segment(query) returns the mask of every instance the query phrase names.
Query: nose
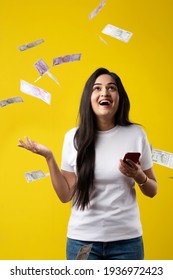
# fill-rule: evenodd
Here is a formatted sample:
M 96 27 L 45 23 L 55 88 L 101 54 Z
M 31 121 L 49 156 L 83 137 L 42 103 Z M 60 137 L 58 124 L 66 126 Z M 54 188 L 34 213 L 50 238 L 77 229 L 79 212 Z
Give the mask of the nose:
M 106 89 L 101 92 L 101 97 L 105 97 L 109 96 L 109 93 Z

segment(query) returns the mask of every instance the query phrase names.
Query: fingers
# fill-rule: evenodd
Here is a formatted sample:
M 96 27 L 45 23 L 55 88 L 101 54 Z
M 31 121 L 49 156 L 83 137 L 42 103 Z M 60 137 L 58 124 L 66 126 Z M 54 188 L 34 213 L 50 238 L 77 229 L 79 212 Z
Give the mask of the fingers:
M 136 175 L 138 171 L 138 165 L 133 162 L 134 161 L 128 160 L 127 159 L 128 163 L 122 162 L 124 161 L 120 159 L 120 162 L 119 169 L 125 176 L 134 178 Z
M 37 151 L 36 147 L 36 143 L 32 140 L 30 139 L 26 136 L 24 136 L 25 142 L 21 139 L 19 137 L 19 144 L 17 146 L 21 147 L 36 153 Z
M 16 145 L 23 148 L 27 148 L 27 147 L 23 140 L 19 138 L 18 141 L 20 142 Z
M 34 141 L 32 140 L 26 136 L 24 136 L 26 144 L 29 146 L 32 146 Z

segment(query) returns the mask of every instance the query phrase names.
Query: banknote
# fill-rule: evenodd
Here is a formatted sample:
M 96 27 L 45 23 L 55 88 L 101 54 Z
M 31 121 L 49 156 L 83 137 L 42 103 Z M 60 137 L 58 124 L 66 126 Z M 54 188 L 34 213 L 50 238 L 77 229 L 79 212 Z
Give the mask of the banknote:
M 43 59 L 39 59 L 34 65 L 38 71 L 41 76 L 45 74 L 49 69 L 50 68 Z
M 108 45 L 109 44 L 105 41 L 107 40 L 104 40 L 98 33 L 98 35 L 100 39 L 104 44 Z
M 60 84 L 56 77 L 49 71 L 45 72 L 46 76 L 47 75 L 53 80 L 60 86 Z M 41 77 L 41 75 L 33 82 L 36 82 L 41 79 L 43 75 Z
M 27 182 L 29 183 L 34 181 L 37 180 L 44 178 L 50 175 L 49 173 L 45 173 L 41 170 L 34 170 L 36 171 L 25 172 L 24 175 Z
M 81 54 L 69 54 L 71 55 L 62 56 L 55 58 L 53 58 L 53 66 L 54 66 L 65 63 L 69 62 L 73 62 L 79 60 L 80 60 L 81 56 Z
M 37 82 L 44 74 L 46 74 L 59 85 L 60 85 L 58 81 L 54 75 L 49 71 L 50 68 L 43 59 L 39 59 L 34 65 L 40 74 L 40 76 L 33 82 Z
M 33 96 L 42 100 L 48 104 L 50 104 L 51 100 L 51 94 L 46 91 L 27 82 L 23 80 L 21 80 L 20 83 L 20 89 L 22 92 L 27 94 Z
M 10 104 L 18 103 L 19 102 L 23 102 L 23 101 L 22 97 L 18 96 L 14 97 L 3 100 L 0 101 L 0 107 L 2 107 L 6 106 Z
M 89 245 L 85 245 L 80 248 L 77 255 L 76 260 L 87 260 L 92 247 L 92 244 L 87 244 Z
M 154 149 L 152 149 L 152 161 L 157 164 L 170 168 L 173 168 L 173 153 L 170 153 L 165 151 Z
M 92 11 L 89 15 L 89 18 L 90 20 L 98 14 L 98 13 L 103 7 L 106 3 L 106 2 L 107 1 L 103 0 L 102 1 L 97 8 Z
M 42 78 L 42 76 L 40 76 L 34 81 L 35 83 Z
M 60 86 L 60 84 L 56 77 L 49 71 L 48 70 L 46 74 Z
M 110 24 L 107 24 L 103 30 L 102 29 L 102 33 L 110 36 L 120 40 L 124 42 L 128 42 L 133 34 L 133 33 L 119 28 Z
M 44 42 L 44 39 L 40 39 L 38 40 L 37 40 L 33 42 L 22 45 L 17 48 L 21 51 L 27 50 L 34 47 L 39 45 L 40 44 Z

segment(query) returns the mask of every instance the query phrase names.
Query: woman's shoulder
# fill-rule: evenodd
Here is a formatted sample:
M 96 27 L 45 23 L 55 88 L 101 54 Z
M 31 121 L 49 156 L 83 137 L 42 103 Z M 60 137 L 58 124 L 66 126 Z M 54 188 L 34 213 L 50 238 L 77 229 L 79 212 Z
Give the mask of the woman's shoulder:
M 124 129 L 129 131 L 130 132 L 136 133 L 139 134 L 146 134 L 144 129 L 143 126 L 139 125 L 141 124 L 134 124 L 136 123 L 132 124 L 128 126 L 123 127 Z
M 72 128 L 65 133 L 65 137 L 68 138 L 74 137 L 74 136 L 76 132 L 78 127 L 74 127 Z

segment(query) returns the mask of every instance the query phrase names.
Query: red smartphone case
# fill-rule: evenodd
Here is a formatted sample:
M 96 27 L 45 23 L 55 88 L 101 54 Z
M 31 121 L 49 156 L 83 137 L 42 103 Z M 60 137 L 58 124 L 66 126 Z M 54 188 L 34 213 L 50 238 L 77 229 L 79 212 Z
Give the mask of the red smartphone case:
M 137 152 L 129 152 L 125 154 L 123 161 L 127 163 L 126 159 L 129 159 L 136 163 L 140 162 L 139 161 L 139 160 L 141 153 Z

